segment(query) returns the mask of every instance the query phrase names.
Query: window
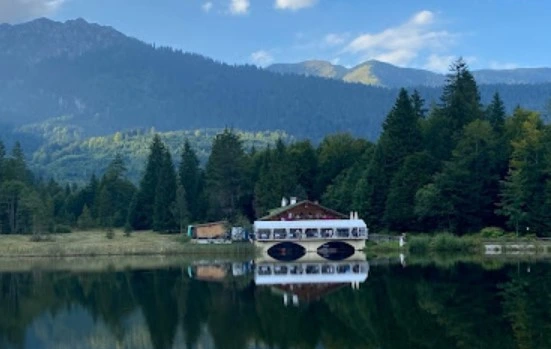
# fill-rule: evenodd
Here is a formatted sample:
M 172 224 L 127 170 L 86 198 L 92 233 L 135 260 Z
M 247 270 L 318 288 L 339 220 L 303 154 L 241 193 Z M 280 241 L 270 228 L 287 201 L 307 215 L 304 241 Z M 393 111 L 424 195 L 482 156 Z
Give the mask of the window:
M 318 237 L 318 229 L 312 228 L 308 229 L 306 229 L 305 233 L 307 238 L 313 238 Z
M 320 271 L 320 267 L 317 265 L 307 265 L 306 268 L 306 274 L 319 274 Z
M 277 239 L 282 239 L 286 238 L 286 229 L 274 229 L 274 238 Z
M 350 229 L 348 228 L 338 228 L 337 231 L 337 236 L 342 238 L 346 238 L 349 237 L 350 233 Z
M 269 239 L 271 231 L 268 229 L 259 229 L 257 232 L 258 239 Z
M 331 228 L 325 228 L 321 230 L 321 234 L 323 238 L 328 238 L 333 236 L 333 234 L 334 230 Z

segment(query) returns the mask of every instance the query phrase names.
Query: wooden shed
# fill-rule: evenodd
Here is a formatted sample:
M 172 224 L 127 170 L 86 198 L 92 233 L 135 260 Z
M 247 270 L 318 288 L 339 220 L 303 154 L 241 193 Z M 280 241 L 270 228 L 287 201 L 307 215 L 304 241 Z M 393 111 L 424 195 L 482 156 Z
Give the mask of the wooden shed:
M 227 221 L 220 221 L 218 222 L 213 222 L 201 224 L 189 225 L 188 228 L 188 236 L 194 239 L 219 239 L 226 238 L 228 234 L 229 229 L 229 225 Z

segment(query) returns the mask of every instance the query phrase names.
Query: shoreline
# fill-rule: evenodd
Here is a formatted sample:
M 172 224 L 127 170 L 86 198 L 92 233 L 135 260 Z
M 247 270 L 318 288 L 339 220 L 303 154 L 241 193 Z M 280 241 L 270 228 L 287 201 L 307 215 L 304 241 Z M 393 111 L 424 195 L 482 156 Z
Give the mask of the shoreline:
M 40 258 L 79 257 L 142 256 L 210 256 L 214 257 L 223 256 L 255 256 L 255 246 L 249 243 L 215 244 L 202 245 L 184 241 L 180 234 L 161 234 L 149 231 L 134 232 L 127 238 L 121 230 L 116 230 L 113 239 L 107 239 L 105 232 L 97 230 L 91 231 L 80 231 L 64 234 L 51 234 L 45 235 L 49 240 L 36 242 L 30 240 L 32 235 L 0 235 L 0 258 Z

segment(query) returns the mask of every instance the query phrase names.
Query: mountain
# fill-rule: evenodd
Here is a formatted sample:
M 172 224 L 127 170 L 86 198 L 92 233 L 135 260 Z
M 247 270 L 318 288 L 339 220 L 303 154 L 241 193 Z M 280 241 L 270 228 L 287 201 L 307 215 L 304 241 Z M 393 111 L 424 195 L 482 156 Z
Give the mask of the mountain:
M 421 80 L 419 91 L 429 105 L 439 100 L 441 87 L 431 87 L 442 83 L 440 75 L 422 70 L 406 69 L 375 61 L 370 61 L 351 70 L 322 62 L 313 62 L 303 65 L 310 76 L 296 75 L 297 70 L 288 69 L 289 74 L 281 74 L 251 66 L 228 65 L 199 55 L 151 45 L 129 37 L 112 28 L 90 23 L 80 19 L 60 23 L 46 19 L 39 19 L 31 22 L 15 25 L 0 25 L 0 136 L 4 139 L 24 138 L 30 148 L 37 150 L 42 143 L 51 141 L 52 134 L 46 131 L 52 122 L 63 132 L 56 132 L 66 137 L 77 135 L 82 140 L 95 136 L 109 135 L 121 131 L 154 129 L 161 132 L 231 127 L 250 132 L 278 130 L 297 138 L 310 138 L 316 142 L 329 133 L 342 131 L 373 140 L 377 138 L 383 121 L 393 104 L 398 93 L 396 86 L 412 86 Z M 542 111 L 551 93 L 551 84 L 536 85 L 482 85 L 481 92 L 483 102 L 487 103 L 494 92 L 500 91 L 509 111 L 517 105 Z M 385 87 L 346 83 L 342 80 L 393 86 Z M 336 77 L 331 79 L 321 78 L 317 75 Z
M 422 86 L 440 86 L 444 84 L 445 80 L 445 76 L 425 70 L 409 68 L 402 68 L 386 63 L 373 60 L 368 61 L 349 69 L 339 65 L 334 65 L 326 61 L 314 60 L 316 61 L 307 61 L 294 64 L 274 64 L 266 68 L 270 71 L 283 74 L 294 74 L 334 79 L 340 80 L 351 83 L 359 83 L 363 84 L 398 88 L 399 87 Z
M 287 64 L 274 64 L 266 68 L 270 71 L 283 74 L 294 74 L 327 78 L 341 80 L 346 82 L 389 87 L 412 87 L 425 86 L 436 87 L 445 85 L 446 75 L 420 69 L 398 67 L 387 63 L 371 60 L 349 69 L 339 65 L 333 65 L 329 62 L 318 60 Z M 479 84 L 538 84 L 551 82 L 551 68 L 518 68 L 520 69 L 497 70 L 476 70 L 472 73 Z

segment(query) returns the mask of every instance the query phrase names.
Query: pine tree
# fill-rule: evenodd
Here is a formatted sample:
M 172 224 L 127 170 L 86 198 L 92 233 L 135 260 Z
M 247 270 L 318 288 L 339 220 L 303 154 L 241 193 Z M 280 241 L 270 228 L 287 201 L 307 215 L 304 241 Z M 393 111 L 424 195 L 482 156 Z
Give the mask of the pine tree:
M 383 227 L 387 197 L 393 177 L 401 167 L 405 158 L 418 151 L 423 147 L 418 115 L 413 108 L 411 100 L 406 90 L 401 88 L 399 95 L 393 108 L 387 117 L 383 125 L 383 131 L 375 150 L 374 155 L 366 173 L 367 179 L 363 182 L 367 185 L 365 201 L 369 212 L 364 212 L 369 225 L 375 229 Z
M 5 147 L 2 141 L 0 139 L 0 184 L 1 184 L 5 177 L 5 157 L 6 153 L 5 151 Z
M 506 115 L 505 108 L 504 104 L 500 97 L 498 93 L 496 92 L 493 97 L 491 103 L 486 110 L 485 119 L 490 123 L 494 130 L 498 135 L 501 135 L 503 131 L 505 120 Z
M 202 193 L 202 172 L 199 166 L 199 161 L 195 152 L 192 148 L 188 140 L 185 140 L 183 148 L 178 171 L 179 183 L 182 187 L 185 193 L 187 211 L 189 211 L 189 217 L 190 221 L 200 221 L 203 215 L 204 215 L 202 211 L 204 208 Z
M 189 216 L 189 210 L 188 210 L 186 194 L 185 189 L 182 185 L 178 183 L 177 187 L 175 203 L 173 205 L 172 209 L 172 213 L 178 226 L 180 234 L 185 234 L 186 228 L 190 221 Z
M 303 188 L 306 193 L 305 199 L 316 200 L 320 198 L 316 196 L 316 179 L 318 175 L 318 160 L 315 148 L 313 146 L 310 141 L 306 140 L 305 141 L 295 142 L 288 147 L 289 166 L 294 169 L 297 185 Z M 298 193 L 294 193 L 295 196 L 298 196 Z
M 159 135 L 156 134 L 150 146 L 150 151 L 147 162 L 145 171 L 139 186 L 139 192 L 135 210 L 132 214 L 132 225 L 134 229 L 140 230 L 151 229 L 153 224 L 153 220 L 155 196 L 158 183 L 159 174 L 159 170 L 162 166 L 163 159 L 166 148 Z
M 441 161 L 445 161 L 450 159 L 452 151 L 461 137 L 464 127 L 471 122 L 477 119 L 481 119 L 483 115 L 480 102 L 480 95 L 474 78 L 468 69 L 467 65 L 461 58 L 452 64 L 442 96 L 440 105 L 432 113 L 427 123 L 427 129 L 425 137 L 425 142 L 426 148 L 433 156 Z
M 169 232 L 174 231 L 177 225 L 171 210 L 175 203 L 177 186 L 176 181 L 176 176 L 171 156 L 169 150 L 165 149 L 158 173 L 157 185 L 155 193 L 153 212 L 153 219 L 152 226 L 153 230 L 161 232 Z
M 385 225 L 392 231 L 419 231 L 424 228 L 420 223 L 415 214 L 415 199 L 417 191 L 427 184 L 432 180 L 432 176 L 436 169 L 437 165 L 432 157 L 425 152 L 420 152 L 410 155 L 405 158 L 402 166 L 394 176 L 390 184 L 390 188 L 386 202 L 384 218 Z
M 94 220 L 91 214 L 91 212 L 87 205 L 85 205 L 82 211 L 82 213 L 79 217 L 77 223 L 79 229 L 86 230 L 94 227 Z
M 498 143 L 496 134 L 488 121 L 476 120 L 466 126 L 462 137 L 453 152 L 451 161 L 446 162 L 441 173 L 436 176 L 435 183 L 439 195 L 433 199 L 440 202 L 433 205 L 437 206 L 443 202 L 449 203 L 446 207 L 452 207 L 451 215 L 447 210 L 441 215 L 445 218 L 451 230 L 457 233 L 463 233 L 471 231 L 477 231 L 483 228 L 485 222 L 490 224 L 496 221 L 494 213 L 494 200 L 496 199 L 499 187 L 499 176 L 497 170 L 496 155 Z
M 242 200 L 246 192 L 245 183 L 246 156 L 243 150 L 242 143 L 238 136 L 233 131 L 226 129 L 222 133 L 217 135 L 213 141 L 212 150 L 206 166 L 206 188 L 205 188 L 209 206 L 209 218 L 213 220 L 217 220 L 225 218 L 231 219 L 235 218 L 242 203 Z

